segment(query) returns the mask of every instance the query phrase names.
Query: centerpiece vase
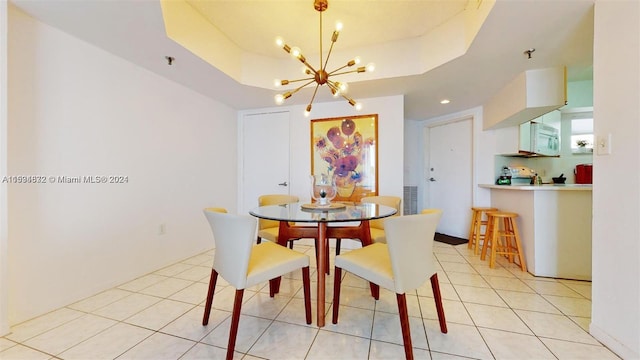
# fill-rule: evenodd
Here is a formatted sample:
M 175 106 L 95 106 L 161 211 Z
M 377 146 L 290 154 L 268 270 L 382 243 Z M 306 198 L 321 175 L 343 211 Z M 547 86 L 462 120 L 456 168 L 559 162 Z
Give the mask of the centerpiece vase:
M 311 198 L 316 201 L 317 206 L 324 207 L 329 207 L 331 201 L 336 195 L 336 184 L 334 178 L 330 177 L 325 174 L 319 175 L 310 175 L 311 185 Z
M 340 176 L 336 176 L 335 183 L 336 183 L 337 193 L 341 198 L 350 198 L 353 193 L 355 189 L 355 182 L 351 178 L 351 176 L 346 176 L 342 177 Z

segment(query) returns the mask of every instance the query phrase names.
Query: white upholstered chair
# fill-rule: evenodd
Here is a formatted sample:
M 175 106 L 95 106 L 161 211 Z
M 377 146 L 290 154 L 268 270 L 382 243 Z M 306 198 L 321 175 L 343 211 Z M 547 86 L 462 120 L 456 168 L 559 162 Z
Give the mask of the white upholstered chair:
M 333 312 L 332 322 L 336 325 L 338 320 L 341 278 L 343 269 L 371 282 L 396 293 L 406 358 L 413 359 L 412 346 L 408 314 L 405 294 L 421 286 L 430 278 L 440 325 L 441 333 L 447 333 L 446 321 L 432 251 L 436 226 L 440 219 L 442 211 L 425 214 L 419 214 L 388 218 L 385 222 L 386 239 L 388 243 L 374 243 L 368 246 L 337 256 L 335 260 Z
M 259 228 L 257 238 L 257 243 L 260 244 L 262 239 L 268 240 L 277 244 L 279 229 L 279 221 L 263 219 L 259 219 Z M 263 195 L 258 198 L 258 202 L 259 206 L 274 205 L 278 205 L 298 202 L 300 200 L 297 196 L 281 194 L 269 194 L 267 195 Z M 293 239 L 289 243 L 289 248 L 293 248 Z
M 401 198 L 394 196 L 369 196 L 361 199 L 361 203 L 374 203 L 395 208 L 398 212 L 394 216 L 400 216 L 400 210 Z M 384 227 L 384 219 L 378 219 L 369 221 L 371 238 L 373 243 L 382 242 L 380 243 L 385 243 L 386 239 Z M 341 239 L 336 239 L 336 255 L 340 255 Z
M 234 352 L 244 289 L 265 281 L 270 280 L 270 297 L 274 296 L 275 279 L 281 276 L 298 269 L 302 270 L 306 323 L 311 324 L 310 284 L 309 273 L 309 257 L 303 254 L 271 242 L 254 245 L 257 229 L 257 219 L 251 216 L 226 214 L 226 210 L 218 208 L 213 210 L 205 209 L 204 213 L 211 227 L 216 245 L 205 308 L 202 324 L 207 326 L 212 305 L 218 274 L 236 289 L 226 359 L 232 359 Z

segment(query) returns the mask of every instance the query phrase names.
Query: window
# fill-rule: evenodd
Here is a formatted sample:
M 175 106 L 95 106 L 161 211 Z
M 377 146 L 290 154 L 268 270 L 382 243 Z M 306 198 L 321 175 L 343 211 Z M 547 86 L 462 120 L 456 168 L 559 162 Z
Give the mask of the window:
M 592 152 L 594 144 L 593 123 L 593 118 L 592 111 L 586 112 L 579 112 L 568 114 L 571 120 L 571 134 L 570 141 L 572 153 L 579 153 Z

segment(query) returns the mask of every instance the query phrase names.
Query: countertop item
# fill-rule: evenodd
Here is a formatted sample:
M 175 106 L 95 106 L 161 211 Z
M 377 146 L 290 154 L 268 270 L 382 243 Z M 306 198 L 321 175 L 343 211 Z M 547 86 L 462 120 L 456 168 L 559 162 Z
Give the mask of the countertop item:
M 554 184 L 532 185 L 506 185 L 484 184 L 479 184 L 479 187 L 483 188 L 496 189 L 508 190 L 525 191 L 592 191 L 592 184 Z
M 565 184 L 566 178 L 565 176 L 564 178 L 564 173 L 557 177 L 553 177 L 552 179 L 554 184 Z

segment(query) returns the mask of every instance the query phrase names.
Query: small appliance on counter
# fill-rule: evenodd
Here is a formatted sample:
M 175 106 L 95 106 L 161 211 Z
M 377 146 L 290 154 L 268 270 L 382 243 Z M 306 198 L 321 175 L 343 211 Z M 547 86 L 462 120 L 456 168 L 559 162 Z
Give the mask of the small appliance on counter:
M 592 184 L 592 178 L 593 164 L 578 164 L 574 170 L 575 178 L 575 184 Z
M 509 170 L 511 173 L 511 185 L 528 185 L 532 184 L 536 175 L 536 171 L 527 167 L 510 167 Z
M 511 177 L 511 172 L 508 167 L 504 166 L 502 170 L 501 174 L 496 181 L 496 185 L 511 185 L 511 181 L 512 175 Z

